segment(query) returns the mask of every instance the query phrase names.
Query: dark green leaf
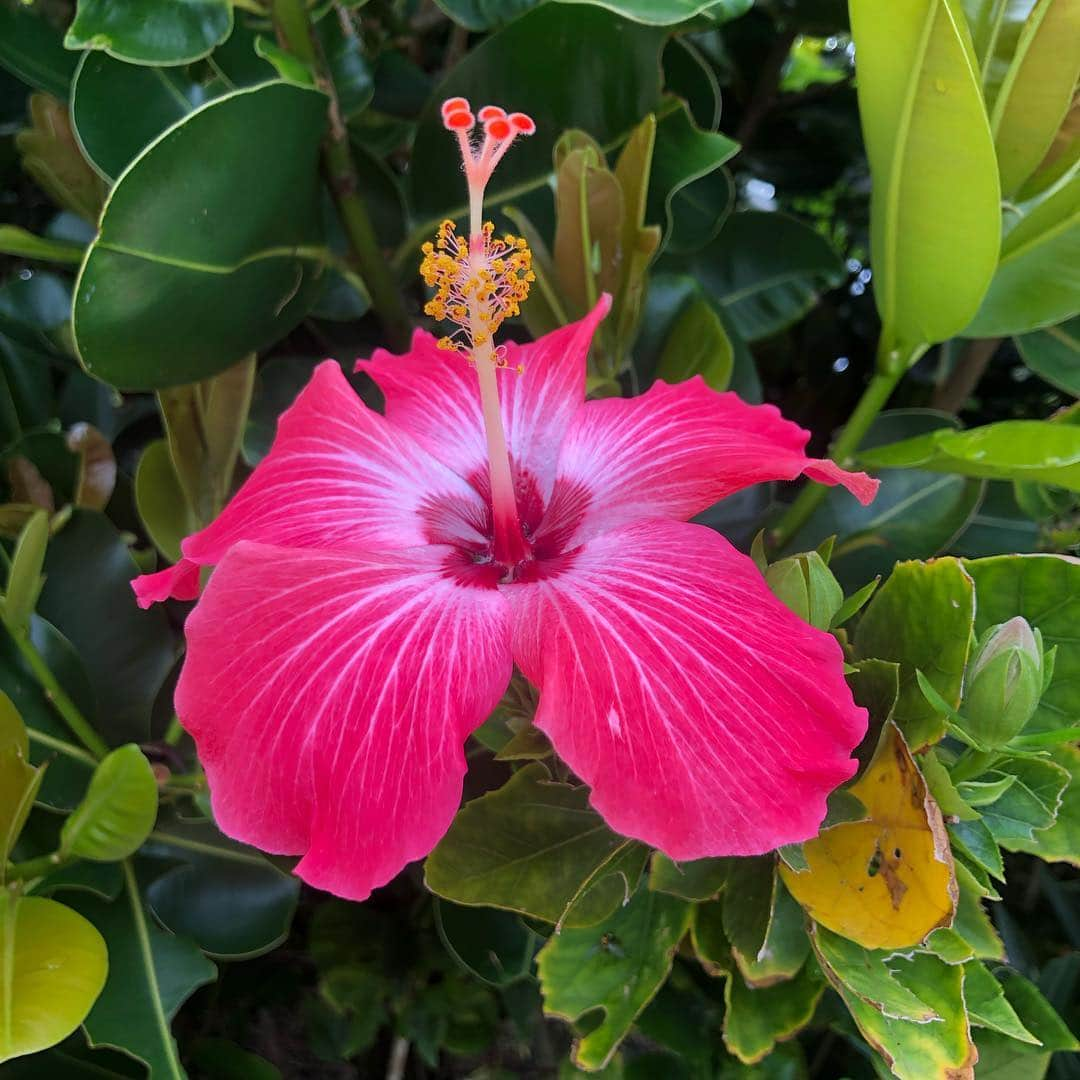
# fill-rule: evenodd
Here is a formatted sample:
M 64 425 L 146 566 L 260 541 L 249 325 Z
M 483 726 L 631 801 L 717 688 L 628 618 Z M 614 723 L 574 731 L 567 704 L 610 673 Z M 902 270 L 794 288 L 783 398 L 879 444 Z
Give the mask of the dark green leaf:
M 1075 397 L 1080 397 L 1080 316 L 1056 326 L 1052 326 L 1020 336 L 1016 340 L 1016 344 L 1026 365 L 1044 380 Z
M 790 1038 L 809 1023 L 826 985 L 812 959 L 794 978 L 774 985 L 756 989 L 748 985 L 736 971 L 728 976 L 725 997 L 727 1008 L 724 1019 L 723 1036 L 726 1047 L 747 1065 L 758 1063 L 772 1051 L 778 1041 Z
M 78 59 L 77 55 L 66 50 L 62 42 L 62 28 L 43 13 L 42 5 L 10 4 L 0 4 L 0 63 L 30 86 L 63 99 L 67 98 L 70 84 Z
M 496 986 L 506 986 L 528 976 L 531 970 L 532 960 L 540 939 L 513 913 L 491 909 L 470 908 L 437 900 L 435 906 L 437 926 L 441 938 L 448 951 L 467 971 L 486 982 Z

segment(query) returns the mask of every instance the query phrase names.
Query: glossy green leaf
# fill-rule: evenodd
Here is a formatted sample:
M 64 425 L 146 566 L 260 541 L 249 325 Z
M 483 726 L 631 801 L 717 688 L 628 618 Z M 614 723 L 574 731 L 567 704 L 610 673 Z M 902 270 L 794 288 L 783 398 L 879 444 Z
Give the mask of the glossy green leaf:
M 116 528 L 100 512 L 76 509 L 67 525 L 51 539 L 45 563 L 46 580 L 39 604 L 39 612 L 71 642 L 87 666 L 96 699 L 99 730 L 109 744 L 147 740 L 150 711 L 158 691 L 175 658 L 175 644 L 164 612 L 160 610 L 139 611 L 129 583 L 139 571 Z
M 959 701 L 976 607 L 973 581 L 957 559 L 943 558 L 928 563 L 900 562 L 866 609 L 856 629 L 855 648 L 861 657 L 897 661 L 901 666 L 900 695 L 893 715 L 913 751 L 939 740 L 944 735 L 946 718 L 927 702 L 918 685 L 915 672 L 920 670 L 946 702 L 955 708 Z
M 826 985 L 812 959 L 793 979 L 762 988 L 754 988 L 748 985 L 737 972 L 728 977 L 725 989 L 726 1010 L 723 1025 L 724 1042 L 729 1051 L 747 1065 L 756 1064 L 772 1051 L 778 1041 L 790 1038 L 809 1023 Z
M 465 805 L 425 864 L 425 882 L 434 893 L 456 903 L 504 908 L 555 923 L 566 917 L 566 926 L 591 925 L 610 915 L 634 889 L 636 882 L 612 865 L 628 843 L 610 831 L 588 804 L 588 789 L 551 781 L 547 769 L 537 762 L 518 770 L 503 787 Z M 585 883 L 592 885 L 587 897 L 577 897 Z M 644 864 L 645 852 L 642 848 L 637 873 Z M 578 902 L 567 917 L 567 909 L 577 898 Z
M 1058 323 L 1076 314 L 1080 292 L 1080 178 L 1079 174 L 1035 204 L 1003 237 L 1000 261 L 982 305 L 972 321 L 963 330 L 965 337 L 982 338 L 1019 334 Z
M 973 874 L 963 863 L 958 861 L 955 868 L 959 892 L 959 898 L 952 929 L 970 945 L 976 958 L 1001 961 L 1005 959 L 1005 947 L 982 903 L 980 886 Z
M 810 227 L 783 214 L 747 211 L 730 215 L 715 241 L 691 256 L 666 258 L 663 267 L 698 279 L 707 294 L 731 320 L 737 334 L 750 342 L 780 331 L 804 315 L 816 301 L 820 291 L 837 286 L 843 279 L 843 263 L 828 242 Z
M 152 1077 L 180 1080 L 186 1077 L 169 1025 L 181 1004 L 199 987 L 215 979 L 216 968 L 191 941 L 160 930 L 143 904 L 140 886 L 130 862 L 124 864 L 125 894 L 110 903 L 88 895 L 71 893 L 68 902 L 98 929 L 108 948 L 109 970 L 103 991 L 84 1022 L 91 1044 L 113 1046 L 148 1064 Z
M 707 901 L 717 896 L 725 886 L 731 860 L 723 858 L 709 858 L 680 863 L 675 863 L 657 850 L 652 857 L 648 882 L 649 888 L 674 895 L 690 901 Z
M 437 0 L 438 7 L 457 24 L 471 31 L 478 32 L 499 29 L 536 6 L 538 0 Z
M 1069 109 L 1080 72 L 1080 9 L 1070 0 L 1041 0 L 1031 11 L 1018 38 L 1010 63 L 995 96 L 990 121 L 998 158 L 1002 193 L 1007 196 L 1016 191 L 1033 173 L 1045 156 Z
M 496 986 L 507 986 L 529 976 L 533 957 L 541 940 L 516 914 L 496 910 L 471 908 L 436 900 L 435 909 L 437 928 L 444 945 L 465 970 L 483 981 Z
M 887 1018 L 926 1023 L 940 1018 L 937 1010 L 896 978 L 895 954 L 885 950 L 867 949 L 819 925 L 814 925 L 812 938 L 817 958 L 832 981 L 842 987 L 843 991 L 878 1010 Z
M 146 888 L 146 904 L 157 920 L 169 931 L 196 942 L 205 952 L 227 958 L 255 957 L 282 943 L 289 930 L 299 894 L 299 879 L 278 869 L 258 851 L 224 837 L 211 823 L 168 821 L 153 833 L 145 853 L 181 862 L 154 879 Z
M 154 388 L 198 381 L 238 362 L 244 355 L 280 338 L 303 317 L 319 286 L 321 229 L 317 157 L 326 115 L 326 98 L 319 92 L 284 83 L 270 83 L 226 95 L 192 112 L 140 155 L 117 181 L 102 217 L 98 235 L 81 270 L 74 301 L 73 328 L 85 369 L 99 378 L 127 388 Z M 166 204 L 157 197 L 163 183 L 173 195 Z M 190 147 L 214 147 L 214 154 L 190 153 Z M 276 152 L 281 144 L 291 147 L 288 156 Z
M 606 8 L 634 21 L 654 25 L 666 26 L 678 24 L 706 12 L 711 20 L 721 23 L 742 16 L 751 6 L 753 0 L 564 0 L 562 2 L 594 4 Z
M 489 208 L 514 199 L 545 184 L 551 171 L 552 149 L 561 132 L 569 128 L 583 129 L 605 148 L 617 144 L 648 113 L 656 109 L 660 94 L 660 54 L 667 36 L 664 30 L 629 22 L 608 11 L 590 6 L 550 3 L 540 5 L 481 43 L 460 60 L 434 93 L 419 121 L 410 171 L 413 207 L 426 235 L 443 217 L 458 217 L 467 211 L 467 191 L 460 177 L 459 150 L 442 125 L 438 105 L 448 97 L 460 95 L 474 101 L 505 101 L 539 119 L 538 133 L 513 148 L 494 175 L 487 195 Z M 410 241 L 408 259 L 416 256 Z
M 669 250 L 673 253 L 699 250 L 715 237 L 726 219 L 733 201 L 729 178 L 717 170 L 740 149 L 735 141 L 720 133 L 699 129 L 683 102 L 676 107 L 666 108 L 658 123 L 651 175 L 649 179 L 645 222 L 663 227 L 661 250 Z M 710 177 L 718 178 L 715 184 L 707 182 Z
M 975 629 L 978 634 L 1019 614 L 1040 630 L 1046 649 L 1057 646 L 1053 678 L 1025 732 L 1053 731 L 1073 724 L 1080 713 L 1080 650 L 1077 646 L 1075 630 L 1080 618 L 1080 566 L 1071 559 L 1052 555 L 998 556 L 964 562 L 965 568 L 975 581 L 978 599 Z
M 1080 397 L 1080 316 L 1059 325 L 1052 326 L 1016 337 L 1016 345 L 1027 367 L 1048 382 L 1075 397 Z
M 976 866 L 981 867 L 1000 881 L 1004 881 L 1005 876 L 1002 856 L 996 841 L 986 825 L 981 819 L 977 820 L 950 822 L 947 827 L 954 849 L 960 853 L 969 857 Z
M 0 253 L 27 259 L 61 263 L 77 263 L 81 261 L 83 250 L 82 246 L 51 240 L 37 235 L 17 226 L 9 225 L 0 225 Z
M 949 966 L 934 956 L 917 954 L 910 958 L 897 956 L 891 963 L 896 980 L 933 1010 L 941 1020 L 923 1023 L 889 1017 L 840 984 L 837 988 L 859 1030 L 872 1047 L 889 1061 L 893 1073 L 901 1080 L 925 1080 L 966 1075 L 976 1058 L 975 1046 L 971 1039 L 962 991 L 963 969 L 961 965 Z
M 5 694 L 0 693 L 0 883 L 4 876 L 4 865 L 29 813 L 42 779 L 42 771 L 31 766 L 29 758 L 29 743 L 26 728 L 13 703 Z
M 30 86 L 63 99 L 67 98 L 70 84 L 79 56 L 66 50 L 62 43 L 63 29 L 44 12 L 41 5 L 17 4 L 0 4 L 0 64 Z
M 603 1009 L 603 1020 L 576 1042 L 572 1057 L 577 1066 L 594 1071 L 606 1065 L 644 1007 L 654 997 L 670 971 L 674 952 L 688 926 L 692 907 L 679 899 L 643 888 L 603 923 L 591 928 L 567 929 L 552 937 L 536 958 L 545 1012 L 572 1022 L 594 1009 Z
M 135 479 L 135 499 L 141 523 L 158 550 L 173 563 L 180 560 L 180 541 L 198 529 L 175 471 L 167 443 L 164 439 L 157 439 L 147 445 L 140 457 Z
M 1013 55 L 1025 22 L 1035 5 L 1037 0 L 962 0 L 964 12 L 971 31 L 972 47 L 988 107 L 992 107 Z
M 111 752 L 97 767 L 84 800 L 66 820 L 61 831 L 61 851 L 65 854 L 97 861 L 117 861 L 133 853 L 143 842 L 153 826 L 157 811 L 157 783 L 149 763 L 137 745 L 129 744 Z
M 955 0 L 920 0 L 883 6 L 875 0 L 850 0 L 852 32 L 857 54 L 857 81 L 861 121 L 874 185 L 871 240 L 875 299 L 884 325 L 883 356 L 896 352 L 900 361 L 909 360 L 924 344 L 947 340 L 966 326 L 978 309 L 995 269 L 999 246 L 999 190 L 995 152 L 972 57 L 968 54 L 963 14 Z
M 670 383 L 680 382 L 699 374 L 712 389 L 721 391 L 726 389 L 730 380 L 733 366 L 733 347 L 721 321 L 707 301 L 699 297 L 681 310 L 665 344 L 655 376 Z
M 1062 793 L 1071 778 L 1068 771 L 1052 762 L 1035 759 L 1009 761 L 999 766 L 1000 770 L 1009 769 L 1015 779 L 997 800 L 981 809 L 983 821 L 994 837 L 1003 847 L 1011 848 L 1014 841 L 1037 843 L 1039 832 L 1050 827 L 1056 819 Z M 995 777 L 997 770 L 986 776 Z
M 0 889 L 0 1062 L 45 1049 L 65 1039 L 84 1019 L 104 985 L 109 962 L 104 941 L 96 929 L 82 917 L 57 901 L 35 897 L 18 897 Z
M 975 961 L 964 965 L 964 994 L 970 1019 L 974 1026 L 992 1029 L 1012 1038 L 1038 1045 L 1038 1039 L 1025 1028 L 1004 993 L 1003 987 L 981 962 Z
M 136 64 L 171 65 L 191 62 L 208 54 L 229 35 L 232 27 L 232 7 L 226 0 L 157 0 L 149 6 L 136 0 L 78 0 L 76 15 L 67 32 L 64 43 L 69 50 L 100 49 L 119 59 Z
M 296 397 L 310 379 L 318 361 L 312 357 L 276 356 L 258 366 L 249 413 L 242 441 L 243 458 L 248 465 L 254 466 L 268 453 L 276 431 L 279 416 L 293 403 Z
M 1030 837 L 1015 837 L 1010 839 L 1007 845 L 1011 850 L 1026 851 L 1048 861 L 1064 861 L 1080 867 L 1080 748 L 1068 745 L 1055 748 L 1053 755 L 1054 763 L 1067 770 L 1071 779 L 1063 792 L 1054 823 L 1050 827 L 1042 829 Z

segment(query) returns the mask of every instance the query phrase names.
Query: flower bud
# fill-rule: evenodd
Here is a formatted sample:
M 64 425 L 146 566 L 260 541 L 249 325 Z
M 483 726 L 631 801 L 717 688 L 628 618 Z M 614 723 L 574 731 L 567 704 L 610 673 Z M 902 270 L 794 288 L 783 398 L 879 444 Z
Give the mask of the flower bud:
M 818 629 L 827 630 L 843 602 L 843 592 L 827 565 L 815 550 L 782 559 L 769 566 L 765 573 L 766 582 L 777 598 L 802 619 Z
M 1033 630 L 1024 618 L 1017 616 L 1007 622 L 989 628 L 978 643 L 966 673 L 962 709 L 971 734 L 989 748 L 999 748 L 1022 731 L 1036 710 L 1044 688 L 1044 657 L 1041 636 L 1037 629 Z

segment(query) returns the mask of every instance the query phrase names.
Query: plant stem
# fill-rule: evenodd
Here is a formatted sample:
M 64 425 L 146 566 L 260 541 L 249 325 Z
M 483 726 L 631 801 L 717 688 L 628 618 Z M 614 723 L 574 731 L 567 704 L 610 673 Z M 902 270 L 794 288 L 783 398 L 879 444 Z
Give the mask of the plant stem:
M 104 758 L 109 752 L 109 747 L 94 729 L 62 687 L 31 640 L 26 630 L 11 630 L 11 636 L 39 684 L 44 690 L 47 698 L 75 736 L 98 759 Z
M 8 868 L 6 875 L 6 881 L 27 881 L 43 877 L 57 869 L 74 861 L 74 857 L 57 851 L 18 863 L 11 864 Z
M 273 19 L 284 44 L 313 71 L 318 85 L 330 97 L 330 131 L 323 147 L 323 163 L 326 176 L 356 263 L 391 346 L 403 350 L 408 348 L 411 326 L 396 282 L 387 263 L 379 249 L 369 213 L 359 193 L 359 183 L 349 147 L 347 128 L 342 121 L 334 86 L 315 38 L 303 0 L 272 0 Z
M 1001 342 L 1001 338 L 970 340 L 953 370 L 935 392 L 932 401 L 932 407 L 954 413 L 960 411 L 980 381 Z

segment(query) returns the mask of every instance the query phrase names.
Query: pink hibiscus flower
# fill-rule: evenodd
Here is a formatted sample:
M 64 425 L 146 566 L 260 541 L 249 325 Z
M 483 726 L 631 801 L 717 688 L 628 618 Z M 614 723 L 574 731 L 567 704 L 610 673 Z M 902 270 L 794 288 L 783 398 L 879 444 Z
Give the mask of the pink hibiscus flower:
M 462 744 L 498 704 L 516 665 L 541 693 L 535 722 L 590 791 L 592 804 L 613 829 L 681 859 L 761 853 L 817 833 L 829 793 L 852 774 L 867 715 L 853 704 L 836 639 L 805 624 L 773 597 L 753 563 L 714 531 L 685 520 L 748 484 L 799 477 L 845 486 L 866 503 L 877 482 L 804 455 L 808 435 L 770 406 L 752 406 L 695 378 L 629 399 L 585 400 L 586 357 L 594 330 L 610 306 L 606 296 L 584 320 L 525 345 L 493 346 L 492 333 L 522 299 L 532 275 L 525 245 L 480 226 L 480 198 L 490 170 L 530 119 L 490 107 L 479 113 L 485 136 L 476 146 L 468 103 L 456 98 L 444 107 L 445 125 L 460 138 L 472 204 L 470 242 L 461 244 L 448 224 L 425 250 L 424 275 L 438 290 L 428 309 L 461 325 L 455 337 L 439 341 L 419 330 L 405 356 L 381 351 L 360 364 L 385 393 L 385 416 L 365 407 L 333 361 L 324 362 L 280 422 L 274 446 L 215 522 L 184 541 L 181 564 L 134 582 L 140 604 L 198 595 L 199 566 L 217 567 L 186 625 L 188 647 L 175 705 L 205 767 L 217 823 L 227 834 L 273 853 L 303 855 L 295 870 L 306 882 L 360 900 L 438 843 L 459 807 L 466 764 Z

